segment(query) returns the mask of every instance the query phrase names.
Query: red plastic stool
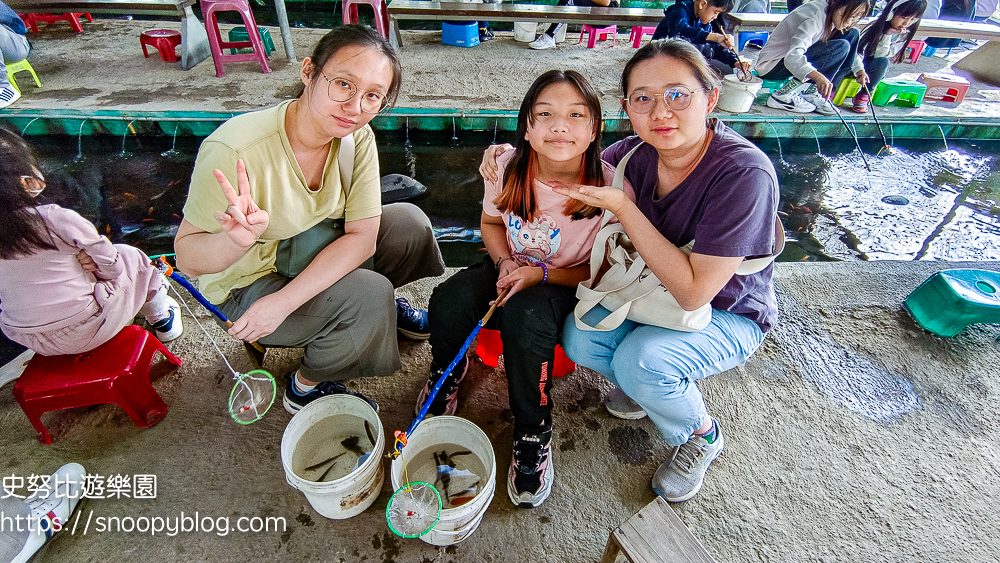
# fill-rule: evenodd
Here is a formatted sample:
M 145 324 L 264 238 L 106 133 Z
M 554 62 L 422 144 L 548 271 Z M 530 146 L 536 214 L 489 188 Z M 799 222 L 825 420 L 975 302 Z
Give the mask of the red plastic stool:
M 614 48 L 615 44 L 615 41 L 617 29 L 616 25 L 596 28 L 589 25 L 583 25 L 578 43 L 582 42 L 585 33 L 589 34 L 587 48 L 594 48 L 598 40 L 610 39 Z
M 928 85 L 924 98 L 934 100 L 957 103 L 963 101 L 970 87 L 969 81 L 959 76 L 953 74 L 939 73 L 923 73 L 917 80 Z
M 13 388 L 13 395 L 35 429 L 40 444 L 52 444 L 52 438 L 39 417 L 46 412 L 91 405 L 112 403 L 121 406 L 137 426 L 152 427 L 166 416 L 167 405 L 150 384 L 149 375 L 154 355 L 159 351 L 171 363 L 180 366 L 183 362 L 170 352 L 151 334 L 137 325 L 129 325 L 108 342 L 91 351 L 76 355 L 46 356 L 34 355 Z
M 909 55 L 909 63 L 914 64 L 918 61 L 926 46 L 926 42 L 921 40 L 911 40 L 907 45 L 906 49 L 910 50 Z M 904 59 L 907 55 L 904 51 Z
M 633 26 L 631 29 L 630 38 L 630 42 L 632 42 L 634 48 L 640 48 L 642 40 L 645 35 L 653 35 L 657 27 L 653 26 L 649 27 L 645 26 Z
M 58 21 L 66 21 L 70 23 L 71 29 L 75 32 L 82 32 L 83 29 L 78 18 L 84 17 L 90 22 L 94 22 L 90 13 L 65 13 L 61 14 L 45 13 L 29 13 L 27 14 L 19 14 L 26 26 L 30 28 L 33 33 L 38 33 L 37 23 L 42 22 L 51 25 Z
M 499 364 L 499 357 L 503 352 L 503 345 L 499 330 L 487 329 L 480 329 L 477 342 L 476 353 L 486 366 L 495 367 Z M 554 364 L 551 371 L 553 377 L 562 377 L 576 369 L 577 365 L 567 357 L 561 345 L 556 345 Z
M 218 77 L 224 77 L 223 62 L 259 61 L 263 74 L 272 72 L 267 63 L 267 57 L 259 34 L 249 34 L 249 41 L 224 41 L 220 32 L 215 12 L 226 11 L 235 11 L 241 14 L 245 29 L 258 29 L 256 22 L 247 0 L 200 0 L 201 8 L 210 46 Z M 224 54 L 223 49 L 237 49 L 253 47 L 253 53 Z
M 176 47 L 181 45 L 182 37 L 180 33 L 176 31 L 161 29 L 157 29 L 144 32 L 140 35 L 140 43 L 145 57 L 149 57 L 147 45 L 155 48 L 159 53 L 163 61 L 168 62 L 176 62 L 179 60 L 176 54 Z
M 386 2 L 385 0 L 343 0 L 342 13 L 343 13 L 342 20 L 344 25 L 353 24 L 358 24 L 359 20 L 358 5 L 370 5 L 374 12 L 374 20 L 377 32 L 387 39 L 389 38 L 389 26 Z

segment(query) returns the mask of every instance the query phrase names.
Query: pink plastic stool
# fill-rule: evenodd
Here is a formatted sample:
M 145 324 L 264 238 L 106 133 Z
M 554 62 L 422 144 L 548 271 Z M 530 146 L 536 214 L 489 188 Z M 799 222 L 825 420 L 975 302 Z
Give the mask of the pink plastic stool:
M 218 77 L 224 77 L 223 62 L 259 61 L 263 74 L 272 72 L 267 63 L 267 56 L 259 34 L 250 32 L 248 41 L 224 41 L 219 29 L 216 12 L 225 11 L 235 11 L 240 13 L 246 29 L 250 30 L 258 29 L 256 22 L 247 0 L 200 0 L 202 13 Z M 224 49 L 237 49 L 253 47 L 253 53 L 225 54 Z
M 923 98 L 934 100 L 957 103 L 963 101 L 970 87 L 970 83 L 965 79 L 957 75 L 942 73 L 923 73 L 918 79 L 918 81 L 927 84 L 927 89 Z
M 78 355 L 46 356 L 34 355 L 14 386 L 13 395 L 35 429 L 39 443 L 51 444 L 53 439 L 40 420 L 41 413 L 98 404 L 112 403 L 121 406 L 137 426 L 152 427 L 166 416 L 167 406 L 148 380 L 154 355 L 159 351 L 170 363 L 180 366 L 183 362 L 170 352 L 151 334 L 137 325 L 125 326 L 112 340 L 95 349 Z
M 906 49 L 909 50 L 909 63 L 914 64 L 918 61 L 926 46 L 926 42 L 919 40 L 911 40 L 907 45 Z M 904 59 L 907 55 L 904 51 Z
M 631 29 L 630 37 L 629 41 L 632 42 L 634 48 L 638 48 L 641 46 L 642 38 L 646 35 L 652 35 L 655 33 L 656 27 L 634 26 Z
M 159 29 L 142 32 L 140 38 L 140 43 L 145 57 L 149 57 L 147 46 L 155 48 L 159 53 L 163 61 L 168 62 L 176 62 L 179 60 L 176 54 L 176 47 L 181 45 L 182 37 L 180 33 L 176 31 Z
M 45 13 L 28 13 L 19 15 L 26 25 L 34 33 L 38 33 L 37 23 L 42 22 L 51 25 L 58 21 L 68 21 L 73 32 L 83 32 L 79 19 L 84 16 L 89 22 L 94 22 L 90 13 L 65 13 L 61 14 Z
M 611 41 L 614 48 L 617 29 L 616 25 L 598 28 L 588 25 L 583 25 L 578 43 L 582 42 L 585 33 L 589 34 L 587 48 L 594 48 L 598 40 L 604 40 L 608 37 Z
M 374 11 L 376 31 L 388 40 L 389 34 L 389 26 L 386 2 L 385 0 L 343 0 L 343 16 L 342 20 L 345 25 L 359 23 L 358 5 L 370 5 Z
M 487 329 L 480 329 L 477 342 L 476 353 L 486 366 L 495 367 L 499 364 L 499 357 L 503 352 L 503 344 L 499 330 Z M 561 345 L 555 345 L 555 359 L 551 371 L 552 377 L 562 377 L 575 370 L 577 365 L 567 357 Z

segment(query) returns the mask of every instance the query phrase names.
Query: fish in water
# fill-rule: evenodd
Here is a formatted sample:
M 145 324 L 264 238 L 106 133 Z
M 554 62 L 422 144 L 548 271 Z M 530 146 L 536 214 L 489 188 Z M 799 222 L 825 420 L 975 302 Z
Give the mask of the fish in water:
M 435 481 L 435 487 L 442 492 L 449 505 L 453 506 L 459 506 L 468 502 L 472 499 L 481 483 L 481 479 L 471 471 L 457 469 L 455 458 L 467 455 L 473 455 L 471 451 L 463 450 L 449 455 L 446 451 L 434 452 L 434 456 L 437 467 L 437 475 Z
M 365 429 L 366 433 L 371 445 L 374 448 L 376 442 L 372 428 L 371 424 L 367 419 L 364 421 Z

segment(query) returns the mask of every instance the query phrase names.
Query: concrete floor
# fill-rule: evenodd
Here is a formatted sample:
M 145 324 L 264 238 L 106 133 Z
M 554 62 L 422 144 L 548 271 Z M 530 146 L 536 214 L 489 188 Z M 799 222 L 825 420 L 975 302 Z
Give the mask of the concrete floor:
M 673 509 L 718 561 L 750 562 L 857 561 L 993 561 L 1000 549 L 994 499 L 1000 497 L 1000 346 L 998 325 L 976 325 L 953 339 L 941 339 L 921 330 L 900 306 L 908 293 L 935 271 L 958 266 L 1000 271 L 1000 263 L 952 264 L 936 262 L 843 262 L 839 263 L 781 263 L 775 267 L 782 321 L 747 365 L 705 380 L 700 386 L 727 436 L 727 452 L 713 465 L 702 493 Z M 383 513 L 391 492 L 388 480 L 374 505 L 356 518 L 336 521 L 321 517 L 285 481 L 278 451 L 289 415 L 278 405 L 262 421 L 246 427 L 233 424 L 226 411 L 231 376 L 189 316 L 184 336 L 168 346 L 186 362 L 180 369 L 159 376 L 154 385 L 170 407 L 169 415 L 154 428 L 138 429 L 117 406 L 98 406 L 45 415 L 56 443 L 41 447 L 6 386 L 0 396 L 1 474 L 45 474 L 72 460 L 100 476 L 154 474 L 159 478 L 157 499 L 86 499 L 80 520 L 102 517 L 228 517 L 232 526 L 240 516 L 284 518 L 285 531 L 250 533 L 187 532 L 176 536 L 142 533 L 60 533 L 35 561 L 184 561 L 579 562 L 599 561 L 610 530 L 654 499 L 648 481 L 665 454 L 665 444 L 649 420 L 625 421 L 609 417 L 600 400 L 609 387 L 598 375 L 582 369 L 558 381 L 554 393 L 556 483 L 551 498 L 538 510 L 517 509 L 506 498 L 504 481 L 510 458 L 511 427 L 503 372 L 475 362 L 462 389 L 460 415 L 474 422 L 491 438 L 496 454 L 498 490 L 478 531 L 460 545 L 439 548 L 391 535 Z M 97 21 L 81 35 L 49 30 L 34 40 L 44 89 L 29 89 L 15 108 L 214 110 L 240 111 L 266 106 L 289 94 L 298 67 L 285 63 L 280 44 L 269 76 L 247 63 L 234 64 L 220 80 L 208 60 L 187 73 L 154 58 L 141 59 L 136 37 L 150 22 Z M 574 45 L 538 55 L 504 37 L 475 50 L 438 46 L 432 32 L 406 33 L 404 107 L 464 107 L 515 108 L 526 85 L 539 71 L 568 61 L 598 78 L 607 104 L 613 103 L 616 76 L 631 48 L 588 50 Z M 407 426 L 430 361 L 429 345 L 400 339 L 404 368 L 392 377 L 349 383 L 378 401 L 386 436 Z M 209 322 L 211 333 L 238 369 L 249 369 L 241 347 Z M 277 376 L 296 367 L 299 351 L 286 350 L 269 358 L 266 368 Z M 497 60 L 520 82 L 484 81 L 475 70 Z M 402 287 L 399 293 L 424 307 L 437 279 Z M 294 29 L 297 52 L 306 53 L 320 31 Z M 996 115 L 981 87 L 971 104 Z

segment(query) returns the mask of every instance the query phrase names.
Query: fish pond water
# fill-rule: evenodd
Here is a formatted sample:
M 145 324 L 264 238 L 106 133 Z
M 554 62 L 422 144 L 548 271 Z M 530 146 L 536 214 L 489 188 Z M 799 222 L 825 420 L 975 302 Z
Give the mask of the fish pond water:
M 754 140 L 774 161 L 781 187 L 780 209 L 789 241 L 780 261 L 851 260 L 938 260 L 959 261 L 1000 260 L 1000 142 L 934 139 L 891 141 L 893 151 L 881 150 L 881 140 L 861 139 L 872 172 L 868 172 L 851 139 L 766 139 Z M 179 222 L 200 137 L 27 136 L 43 157 L 43 171 L 48 181 L 45 199 L 79 211 L 115 242 L 131 243 L 152 255 L 172 252 L 172 239 Z M 449 266 L 465 266 L 480 260 L 479 220 L 484 186 L 477 170 L 484 148 L 493 142 L 507 142 L 513 139 L 513 132 L 415 131 L 377 131 L 382 174 L 407 174 L 428 187 L 426 193 L 411 200 L 430 216 Z M 621 137 L 607 132 L 602 139 L 606 145 Z

